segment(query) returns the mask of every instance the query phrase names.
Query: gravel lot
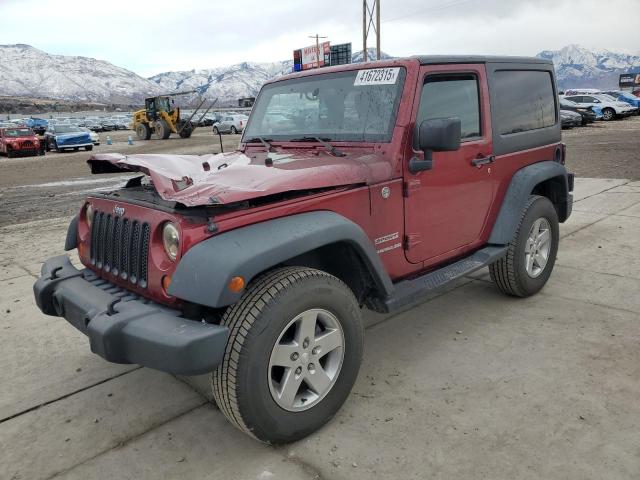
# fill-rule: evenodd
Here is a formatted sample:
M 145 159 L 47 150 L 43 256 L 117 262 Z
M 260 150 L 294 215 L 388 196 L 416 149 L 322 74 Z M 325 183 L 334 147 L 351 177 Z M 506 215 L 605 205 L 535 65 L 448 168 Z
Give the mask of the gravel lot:
M 81 479 L 340 480 L 402 479 L 473 480 L 605 479 L 636 480 L 640 477 L 640 348 L 640 118 L 636 118 L 564 132 L 570 170 L 577 172 L 574 211 L 568 223 L 562 225 L 558 262 L 547 286 L 536 296 L 523 300 L 501 296 L 490 282 L 486 269 L 454 283 L 447 290 L 423 299 L 398 314 L 384 316 L 366 312 L 365 358 L 356 385 L 343 408 L 330 423 L 304 441 L 278 448 L 262 445 L 231 427 L 208 398 L 207 377 L 179 378 L 133 365 L 111 365 L 90 352 L 87 339 L 62 319 L 43 316 L 33 303 L 32 286 L 44 259 L 61 253 L 69 219 L 83 195 L 95 188 L 110 188 L 122 181 L 122 176 L 92 178 L 87 174 L 86 153 L 52 154 L 43 158 L 0 160 L 0 364 L 0 479 Z M 101 146 L 96 151 L 203 153 L 218 150 L 209 131 L 200 130 L 193 139 L 126 144 L 127 133 L 115 133 L 113 147 Z M 230 149 L 239 138 L 223 136 Z
M 110 189 L 122 182 L 122 178 L 131 175 L 90 175 L 86 161 L 90 153 L 81 151 L 68 153 L 51 152 L 44 157 L 9 159 L 0 156 L 0 226 L 26 222 L 33 220 L 73 215 L 85 193 L 99 189 Z M 567 145 L 567 167 L 579 177 L 640 179 L 640 115 L 620 121 L 598 122 L 587 127 L 563 131 L 563 140 Z M 127 137 L 134 132 L 128 131 L 108 132 L 114 143 L 110 146 L 106 145 L 107 132 L 101 134 L 102 144 L 92 152 L 204 154 L 220 151 L 218 138 L 213 136 L 209 128 L 196 129 L 192 139 L 183 139 L 173 136 L 167 140 L 135 141 L 133 146 L 127 145 Z M 238 145 L 240 135 L 223 135 L 224 151 L 230 151 Z

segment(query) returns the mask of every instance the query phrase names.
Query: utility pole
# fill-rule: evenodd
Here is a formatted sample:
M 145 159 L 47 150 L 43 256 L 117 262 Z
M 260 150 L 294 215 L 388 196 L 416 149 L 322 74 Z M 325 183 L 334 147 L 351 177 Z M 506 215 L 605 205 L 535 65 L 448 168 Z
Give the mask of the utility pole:
M 320 67 L 320 54 L 319 39 L 325 39 L 329 37 L 324 36 L 320 36 L 317 34 L 313 36 L 309 36 L 309 38 L 315 38 L 316 42 L 317 61 L 317 65 L 316 69 Z M 324 58 L 324 51 L 323 53 L 323 60 Z
M 381 60 L 380 19 L 380 0 L 363 0 L 363 61 L 368 61 L 367 41 L 371 27 L 372 27 L 376 35 L 376 59 Z

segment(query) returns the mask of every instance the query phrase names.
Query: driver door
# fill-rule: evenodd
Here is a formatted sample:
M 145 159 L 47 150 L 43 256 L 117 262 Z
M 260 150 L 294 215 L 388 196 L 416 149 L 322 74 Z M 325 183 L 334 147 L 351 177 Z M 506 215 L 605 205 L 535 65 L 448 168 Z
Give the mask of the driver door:
M 405 253 L 407 260 L 413 263 L 425 262 L 425 267 L 462 254 L 481 243 L 496 184 L 495 164 L 489 162 L 493 155 L 488 91 L 485 68 L 481 63 L 455 66 L 441 65 L 428 65 L 421 68 L 419 93 L 416 97 L 413 108 L 414 132 L 424 119 L 455 117 L 461 118 L 462 136 L 460 150 L 449 152 L 433 152 L 433 168 L 412 175 L 408 169 L 409 159 L 414 156 L 423 159 L 423 153 L 418 151 L 413 139 L 408 147 L 404 164 L 405 186 Z M 485 159 L 486 163 L 477 166 L 472 163 L 478 159 Z

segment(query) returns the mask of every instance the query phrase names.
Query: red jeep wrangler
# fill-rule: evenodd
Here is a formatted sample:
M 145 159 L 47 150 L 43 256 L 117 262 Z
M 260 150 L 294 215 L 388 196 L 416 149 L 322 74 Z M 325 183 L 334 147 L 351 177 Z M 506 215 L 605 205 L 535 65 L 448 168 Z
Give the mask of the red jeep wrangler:
M 31 156 L 40 155 L 40 141 L 36 134 L 31 129 L 24 127 L 13 127 L 9 128 L 0 128 L 0 154 L 4 154 L 9 158 L 20 156 Z
M 225 416 L 241 430 L 264 442 L 281 443 L 303 438 L 328 421 L 345 401 L 357 376 L 363 350 L 362 307 L 389 313 L 464 275 L 488 265 L 497 288 L 508 295 L 526 297 L 542 289 L 553 270 L 559 239 L 558 223 L 570 217 L 574 177 L 565 170 L 553 63 L 535 58 L 454 57 L 424 56 L 365 64 L 357 64 L 297 73 L 269 82 L 260 91 L 237 152 L 212 155 L 94 155 L 89 161 L 93 173 L 143 172 L 117 191 L 90 195 L 68 229 L 65 250 L 77 249 L 85 269 L 77 270 L 65 255 L 48 259 L 34 288 L 37 305 L 48 315 L 63 317 L 89 337 L 91 350 L 111 362 L 134 363 L 174 374 L 194 375 L 210 372 L 214 397 Z

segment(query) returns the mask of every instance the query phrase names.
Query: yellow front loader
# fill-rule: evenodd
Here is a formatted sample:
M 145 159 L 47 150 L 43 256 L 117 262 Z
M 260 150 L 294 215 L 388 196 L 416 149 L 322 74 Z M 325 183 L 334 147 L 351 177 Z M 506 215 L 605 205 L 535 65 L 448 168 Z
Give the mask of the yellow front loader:
M 147 98 L 145 100 L 145 108 L 138 111 L 134 112 L 132 126 L 136 133 L 137 138 L 141 140 L 149 140 L 153 134 L 158 139 L 167 139 L 172 133 L 176 133 L 182 138 L 189 138 L 199 122 L 195 124 L 191 121 L 195 115 L 205 102 L 204 98 L 188 119 L 181 119 L 180 107 L 176 106 L 174 101 L 171 97 L 179 95 L 184 95 L 198 92 L 196 91 L 189 91 Z M 217 101 L 217 98 L 206 110 L 201 116 L 201 121 L 204 117 Z

